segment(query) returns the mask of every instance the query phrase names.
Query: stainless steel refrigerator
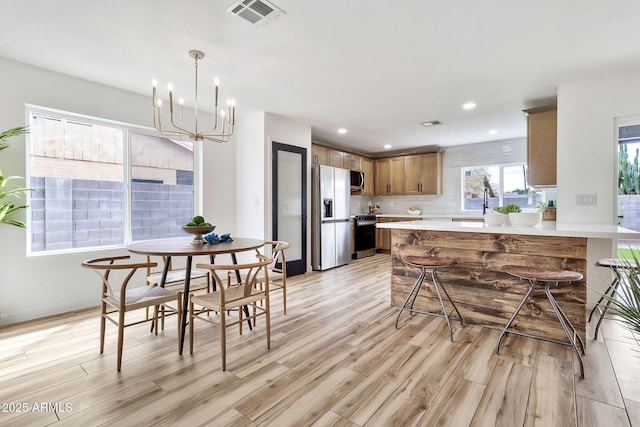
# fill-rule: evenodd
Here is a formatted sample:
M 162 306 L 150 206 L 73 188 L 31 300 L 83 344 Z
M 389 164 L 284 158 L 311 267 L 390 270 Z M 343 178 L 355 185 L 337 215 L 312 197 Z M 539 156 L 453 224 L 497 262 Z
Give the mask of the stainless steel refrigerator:
M 350 170 L 321 165 L 315 165 L 312 170 L 312 270 L 323 270 L 347 264 L 351 260 L 350 247 Z

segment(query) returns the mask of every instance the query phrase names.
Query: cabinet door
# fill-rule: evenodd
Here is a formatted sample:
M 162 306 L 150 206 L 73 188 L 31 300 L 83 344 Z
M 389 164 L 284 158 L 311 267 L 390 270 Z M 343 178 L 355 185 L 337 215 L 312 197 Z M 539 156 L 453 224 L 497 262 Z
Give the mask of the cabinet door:
M 362 157 L 357 155 L 351 154 L 350 157 L 350 169 L 352 170 L 359 171 L 363 171 L 363 167 L 362 163 L 363 159 Z
M 316 144 L 312 144 L 312 165 L 329 165 L 328 154 L 328 149 L 325 147 Z
M 343 152 L 342 155 L 342 165 L 341 167 L 346 169 L 351 170 L 351 163 L 352 155 L 349 153 Z
M 379 251 L 389 253 L 391 248 L 391 230 L 389 229 L 376 228 L 376 249 Z M 390 218 L 378 218 L 377 223 L 390 222 L 394 220 Z
M 362 194 L 366 196 L 374 196 L 374 162 L 372 159 L 362 158 L 362 171 L 364 174 L 365 183 L 364 181 L 364 190 Z
M 407 195 L 422 194 L 421 185 L 422 187 L 423 169 L 423 160 L 421 155 L 404 156 L 404 166 L 405 192 Z
M 386 195 L 390 192 L 388 179 L 389 177 L 389 164 L 390 164 L 388 159 L 382 159 L 378 160 L 375 160 L 375 195 Z
M 557 111 L 556 106 L 550 106 L 527 110 L 527 132 L 528 184 L 534 186 L 556 186 L 557 152 Z
M 343 167 L 342 160 L 342 152 L 337 150 L 329 150 L 329 166 L 331 166 L 341 168 Z
M 400 195 L 405 194 L 404 181 L 404 175 L 405 171 L 404 162 L 404 157 L 395 157 L 389 159 L 389 176 L 388 180 L 390 189 L 387 195 Z
M 420 190 L 421 194 L 436 195 L 442 194 L 442 153 L 438 152 L 439 153 L 432 153 L 421 155 L 420 166 L 421 170 L 420 185 Z

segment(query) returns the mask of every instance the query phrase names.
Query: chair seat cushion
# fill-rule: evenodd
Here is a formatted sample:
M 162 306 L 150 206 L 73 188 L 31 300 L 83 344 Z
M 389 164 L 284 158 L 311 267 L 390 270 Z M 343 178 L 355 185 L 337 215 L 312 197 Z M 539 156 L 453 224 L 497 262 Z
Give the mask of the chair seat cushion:
M 128 305 L 150 301 L 171 299 L 176 297 L 176 293 L 170 290 L 156 286 L 141 286 L 135 288 L 127 289 L 125 300 L 125 304 Z M 121 292 L 117 292 L 110 296 L 105 298 L 105 301 L 113 305 L 119 305 L 121 297 Z
M 165 284 L 170 284 L 176 282 L 181 282 L 185 280 L 186 276 L 186 270 L 172 270 L 167 273 Z M 191 279 L 206 278 L 208 273 L 207 271 L 192 269 L 190 275 Z M 156 273 L 147 276 L 148 283 L 153 284 L 160 284 L 162 276 L 162 272 Z

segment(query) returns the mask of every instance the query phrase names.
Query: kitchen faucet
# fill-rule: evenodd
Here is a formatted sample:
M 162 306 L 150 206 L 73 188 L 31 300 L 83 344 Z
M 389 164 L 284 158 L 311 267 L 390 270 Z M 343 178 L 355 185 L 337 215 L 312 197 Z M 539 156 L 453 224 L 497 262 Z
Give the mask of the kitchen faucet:
M 488 205 L 488 188 L 485 187 L 484 189 L 483 202 L 483 217 L 486 213 L 486 211 L 489 206 Z

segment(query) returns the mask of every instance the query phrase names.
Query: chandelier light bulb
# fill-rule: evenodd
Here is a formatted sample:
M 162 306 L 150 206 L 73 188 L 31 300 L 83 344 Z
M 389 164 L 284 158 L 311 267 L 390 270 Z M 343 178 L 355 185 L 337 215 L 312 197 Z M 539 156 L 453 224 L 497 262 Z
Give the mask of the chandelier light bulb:
M 170 93 L 173 89 L 173 87 L 171 83 L 170 82 L 167 86 L 168 91 L 170 91 Z
M 225 111 L 223 110 L 221 112 L 220 110 L 220 115 L 223 119 L 225 115 Z
M 219 86 L 219 84 L 220 82 L 218 78 L 214 78 L 214 84 L 215 86 Z
M 157 81 L 156 79 L 152 79 L 152 85 L 154 88 L 157 87 Z
M 183 106 L 182 105 L 184 104 L 184 100 L 183 98 L 179 98 L 179 105 Z
M 159 99 L 157 101 L 157 106 L 160 107 L 162 106 L 162 101 L 163 100 Z

